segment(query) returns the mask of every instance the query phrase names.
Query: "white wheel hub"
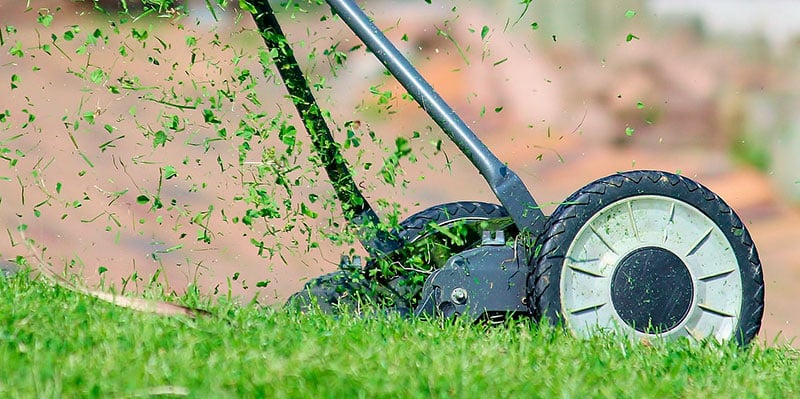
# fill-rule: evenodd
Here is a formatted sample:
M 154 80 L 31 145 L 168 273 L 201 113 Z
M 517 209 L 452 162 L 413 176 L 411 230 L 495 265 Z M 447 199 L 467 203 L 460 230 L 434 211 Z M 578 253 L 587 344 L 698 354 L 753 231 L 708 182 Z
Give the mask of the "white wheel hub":
M 701 339 L 708 337 L 724 340 L 731 338 L 739 321 L 743 298 L 741 277 L 737 260 L 730 243 L 723 232 L 713 220 L 688 203 L 669 197 L 654 195 L 642 195 L 623 199 L 610 204 L 592 216 L 579 230 L 566 253 L 561 275 L 560 288 L 562 308 L 561 312 L 569 329 L 579 336 L 589 336 L 602 329 L 620 332 L 632 338 L 663 337 L 667 339 L 682 337 Z M 669 265 L 652 263 L 648 259 L 670 259 Z M 645 319 L 653 323 L 648 326 L 641 325 Z M 627 280 L 631 285 L 624 287 Z

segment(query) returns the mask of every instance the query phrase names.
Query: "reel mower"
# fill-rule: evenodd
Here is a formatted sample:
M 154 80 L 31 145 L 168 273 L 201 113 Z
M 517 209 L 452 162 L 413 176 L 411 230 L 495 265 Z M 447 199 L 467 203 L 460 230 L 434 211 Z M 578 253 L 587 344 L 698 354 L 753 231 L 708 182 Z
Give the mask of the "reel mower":
M 329 176 L 348 222 L 354 226 L 368 255 L 367 259 L 343 257 L 338 271 L 313 279 L 287 301 L 289 306 L 305 309 L 315 305 L 328 312 L 356 309 L 362 301 L 415 317 L 457 317 L 478 320 L 499 321 L 509 317 L 530 317 L 561 325 L 576 336 L 585 337 L 609 330 L 634 339 L 713 339 L 746 345 L 759 332 L 764 305 L 764 285 L 760 261 L 753 241 L 739 217 L 719 196 L 690 178 L 662 171 L 644 170 L 621 172 L 592 182 L 568 197 L 552 214 L 546 217 L 519 176 L 500 161 L 352 0 L 326 0 L 330 7 L 389 71 L 482 174 L 500 204 L 469 201 L 437 205 L 413 215 L 391 229 L 382 228 L 381 221 L 356 184 L 268 0 L 250 1 L 252 15 L 309 135 L 314 149 Z

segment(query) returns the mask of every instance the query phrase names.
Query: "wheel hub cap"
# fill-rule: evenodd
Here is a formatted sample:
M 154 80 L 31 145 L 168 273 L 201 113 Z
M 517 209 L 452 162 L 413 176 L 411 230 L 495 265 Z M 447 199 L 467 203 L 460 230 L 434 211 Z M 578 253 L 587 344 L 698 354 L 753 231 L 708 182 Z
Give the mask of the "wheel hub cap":
M 645 247 L 632 251 L 620 261 L 612 277 L 611 284 L 611 297 L 613 305 L 622 320 L 631 327 L 642 333 L 657 333 L 672 330 L 681 323 L 690 311 L 694 290 L 691 275 L 685 263 L 676 255 L 667 249 L 656 247 Z

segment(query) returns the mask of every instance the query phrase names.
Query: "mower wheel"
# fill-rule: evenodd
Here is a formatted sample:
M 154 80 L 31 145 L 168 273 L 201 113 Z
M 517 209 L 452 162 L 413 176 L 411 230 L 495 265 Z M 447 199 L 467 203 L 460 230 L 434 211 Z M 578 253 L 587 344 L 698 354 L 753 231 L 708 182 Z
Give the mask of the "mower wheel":
M 721 341 L 733 339 L 740 345 L 746 345 L 759 332 L 764 306 L 764 286 L 761 266 L 755 246 L 741 220 L 723 200 L 711 191 L 688 178 L 660 171 L 631 171 L 617 174 L 597 180 L 570 196 L 551 216 L 541 237 L 528 281 L 529 302 L 535 315 L 561 325 L 574 334 L 585 337 L 604 331 L 618 332 L 633 339 L 676 339 L 683 337 L 699 340 L 711 338 Z
M 352 280 L 351 276 L 345 270 L 337 270 L 337 271 L 317 277 L 307 282 L 304 286 L 302 290 L 295 293 L 288 299 L 286 304 L 287 308 L 302 310 L 308 310 L 311 306 L 316 306 L 324 313 L 333 313 L 341 306 L 347 306 L 354 307 L 358 306 L 357 298 L 351 298 L 347 293 L 356 291 L 356 287 Z
M 362 302 L 371 302 L 405 311 L 413 308 L 418 297 L 424 278 L 420 278 L 419 288 L 409 282 L 409 276 L 402 274 L 383 276 L 376 269 L 378 262 L 371 260 L 364 270 L 339 270 L 316 278 L 306 283 L 302 290 L 292 295 L 287 302 L 287 307 L 304 310 L 316 305 L 324 312 L 333 313 L 344 306 L 356 310 Z M 503 220 L 499 225 L 508 228 L 514 228 L 505 209 L 501 205 L 472 201 L 464 201 L 437 205 L 421 211 L 402 221 L 399 229 L 395 232 L 404 244 L 399 250 L 384 256 L 392 263 L 403 263 L 413 250 L 412 246 L 424 239 L 437 235 L 442 229 L 458 222 L 479 222 L 492 219 Z M 475 242 L 464 242 L 463 247 L 449 248 L 452 252 L 459 252 L 475 245 Z M 442 266 L 447 259 L 443 258 L 427 266 L 432 270 Z M 406 274 L 420 273 L 417 269 Z M 480 243 L 480 235 L 476 240 Z

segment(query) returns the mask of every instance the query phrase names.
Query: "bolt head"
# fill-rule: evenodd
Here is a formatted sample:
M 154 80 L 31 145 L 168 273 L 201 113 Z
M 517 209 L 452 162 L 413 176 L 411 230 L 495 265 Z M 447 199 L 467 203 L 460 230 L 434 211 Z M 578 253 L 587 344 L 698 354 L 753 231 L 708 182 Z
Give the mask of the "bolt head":
M 466 303 L 468 298 L 468 292 L 464 288 L 458 287 L 451 292 L 451 300 L 454 304 L 458 305 L 462 305 Z

